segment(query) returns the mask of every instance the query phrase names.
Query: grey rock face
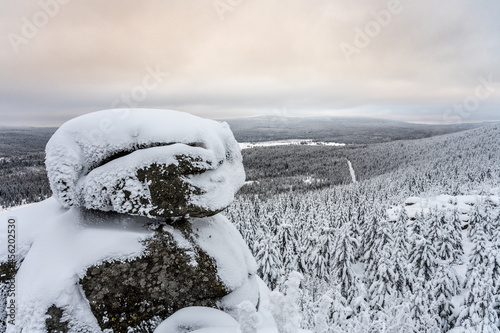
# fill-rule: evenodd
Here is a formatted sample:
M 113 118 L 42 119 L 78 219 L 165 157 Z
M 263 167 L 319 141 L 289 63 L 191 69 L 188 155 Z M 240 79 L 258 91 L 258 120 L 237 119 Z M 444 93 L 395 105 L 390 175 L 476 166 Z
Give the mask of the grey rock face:
M 165 231 L 163 227 L 158 227 L 153 236 L 145 241 L 146 250 L 143 255 L 135 259 L 123 262 L 117 261 L 109 261 L 88 268 L 85 277 L 80 280 L 80 284 L 89 302 L 92 311 L 102 329 L 111 329 L 115 332 L 125 332 L 130 328 L 134 328 L 140 331 L 153 331 L 159 321 L 167 318 L 181 308 L 192 306 L 203 306 L 215 308 L 220 300 L 231 292 L 218 275 L 216 261 L 197 245 L 192 235 L 191 225 L 188 220 L 183 219 L 171 225 L 190 243 L 180 247 L 174 238 L 171 231 Z
M 190 156 L 179 155 L 175 156 L 176 164 L 163 164 L 155 163 L 137 170 L 134 178 L 138 180 L 142 185 L 148 189 L 143 195 L 130 196 L 130 191 L 127 187 L 127 179 L 122 179 L 116 182 L 115 186 L 109 194 L 111 196 L 121 196 L 123 201 L 121 205 L 114 209 L 122 213 L 141 215 L 145 207 L 148 207 L 148 215 L 153 217 L 168 218 L 183 216 L 201 217 L 212 216 L 226 207 L 220 207 L 220 209 L 212 209 L 198 205 L 192 203 L 192 196 L 204 194 L 204 190 L 188 181 L 189 176 L 203 173 L 208 170 L 199 165 L 210 164 L 205 161 L 203 163 Z M 99 193 L 106 192 L 102 188 Z

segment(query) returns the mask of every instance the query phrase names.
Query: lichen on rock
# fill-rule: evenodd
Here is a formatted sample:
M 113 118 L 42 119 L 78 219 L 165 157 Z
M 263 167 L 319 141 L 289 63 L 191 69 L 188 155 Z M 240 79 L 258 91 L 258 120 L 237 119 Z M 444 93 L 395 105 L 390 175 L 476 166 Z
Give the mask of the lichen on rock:
M 202 217 L 214 215 L 223 209 L 213 210 L 195 205 L 191 201 L 192 195 L 201 195 L 203 190 L 189 182 L 188 177 L 191 175 L 200 174 L 207 170 L 200 167 L 193 162 L 200 162 L 200 160 L 190 156 L 180 155 L 175 157 L 178 163 L 168 165 L 155 163 L 141 169 L 137 170 L 137 177 L 140 182 L 147 184 L 150 196 L 143 199 L 143 203 L 150 204 L 152 208 L 148 211 L 151 216 L 166 218 L 185 216 Z M 136 210 L 140 209 L 137 206 Z
M 182 219 L 173 224 L 174 229 L 182 233 L 186 240 L 192 245 L 188 248 L 179 246 L 168 228 L 158 227 L 153 236 L 144 241 L 146 250 L 142 256 L 134 259 L 123 261 L 108 261 L 89 267 L 85 276 L 79 281 L 90 304 L 93 313 L 102 329 L 111 329 L 115 332 L 126 332 L 129 327 L 140 327 L 144 328 L 149 324 L 154 325 L 156 318 L 165 319 L 181 308 L 192 306 L 199 306 L 216 307 L 218 301 L 230 292 L 218 276 L 215 260 L 209 256 L 195 244 L 191 236 L 192 231 L 189 223 L 186 219 Z M 152 331 L 155 327 L 148 327 Z

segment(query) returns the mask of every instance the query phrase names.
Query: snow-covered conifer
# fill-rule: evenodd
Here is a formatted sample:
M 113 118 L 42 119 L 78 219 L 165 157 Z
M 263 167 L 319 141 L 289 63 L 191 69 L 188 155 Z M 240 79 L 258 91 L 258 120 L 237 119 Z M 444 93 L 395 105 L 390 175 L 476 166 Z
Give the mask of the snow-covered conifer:
M 485 231 L 485 221 L 479 220 L 475 222 L 473 228 L 474 230 L 471 235 L 470 240 L 473 244 L 473 248 L 469 254 L 469 263 L 467 269 L 466 276 L 466 280 L 468 280 L 473 269 L 479 269 L 481 275 L 489 264 L 491 258 L 487 257 L 491 252 L 491 244 L 487 235 Z
M 281 260 L 275 244 L 274 238 L 268 236 L 261 241 L 259 245 L 259 250 L 256 256 L 256 260 L 259 264 L 258 273 L 262 279 L 268 286 L 273 291 L 277 286 L 278 281 L 283 272 Z
M 315 326 L 315 331 L 318 333 L 327 333 L 331 325 L 330 320 L 331 306 L 334 300 L 326 294 L 321 297 L 321 298 L 315 312 L 314 318 Z
M 286 330 L 287 318 L 287 314 L 285 311 L 285 306 L 286 302 L 285 297 L 282 293 L 277 290 L 275 290 L 270 293 L 270 311 L 276 323 L 279 333 L 288 333 Z
M 288 224 L 283 224 L 278 227 L 278 231 L 276 237 L 276 244 L 278 244 L 278 249 L 282 262 L 283 268 L 286 274 L 297 269 L 297 264 L 298 260 L 297 255 L 297 239 L 294 231 L 292 225 L 287 223 Z
M 411 306 L 410 310 L 411 316 L 414 321 L 415 325 L 415 332 L 440 332 L 438 324 L 438 318 L 435 313 L 432 309 L 431 300 L 428 293 L 425 280 L 421 277 L 417 277 L 414 285 L 414 289 L 412 294 L 410 298 L 411 302 Z
M 391 260 L 393 263 L 395 280 L 394 283 L 395 290 L 397 293 L 396 297 L 404 297 L 411 290 L 414 278 L 413 279 L 413 274 L 409 268 L 408 255 L 408 250 L 410 246 L 410 243 L 408 235 L 408 222 L 409 220 L 405 208 L 401 207 L 398 217 L 392 229 L 393 231 L 393 249 L 391 253 Z
M 479 202 L 476 202 L 472 208 L 469 213 L 468 226 L 467 231 L 468 231 L 467 235 L 469 238 L 473 238 L 475 233 L 478 229 L 477 227 L 481 222 L 483 218 L 481 213 L 480 210 L 480 206 Z
M 383 310 L 387 306 L 391 304 L 395 299 L 397 294 L 394 283 L 396 279 L 393 267 L 394 263 L 390 260 L 392 248 L 390 244 L 385 245 L 379 254 L 380 258 L 374 267 L 375 271 L 370 273 L 370 280 L 371 282 L 368 287 L 368 302 L 371 309 L 375 312 Z
M 354 272 L 352 266 L 354 263 L 354 251 L 356 240 L 351 234 L 349 225 L 342 225 L 336 232 L 336 246 L 333 258 L 332 266 L 332 273 L 335 280 L 339 285 L 342 296 L 350 303 L 354 297 L 356 292 L 355 288 L 357 280 Z
M 423 278 L 425 281 L 429 281 L 432 277 L 434 273 L 436 266 L 436 250 L 434 246 L 426 235 L 428 235 L 429 226 L 427 223 L 422 226 L 421 235 L 415 234 L 414 236 L 415 238 L 412 242 L 414 247 L 410 252 L 410 262 L 412 266 L 415 276 Z
M 443 332 L 447 332 L 452 326 L 452 319 L 454 307 L 452 301 L 452 297 L 456 295 L 460 290 L 460 282 L 456 272 L 449 263 L 441 261 L 439 264 L 435 274 L 430 282 L 429 287 L 431 294 L 434 309 L 433 310 L 437 312 L 438 320 L 438 324 Z
M 464 254 L 462 236 L 462 222 L 461 218 L 457 208 L 455 207 L 450 215 L 448 215 L 446 227 L 445 231 L 449 236 L 449 240 L 453 249 L 453 259 L 452 264 L 463 264 L 463 258 Z
M 367 255 L 365 259 L 366 264 L 365 267 L 365 273 L 363 278 L 365 285 L 369 288 L 374 279 L 374 277 L 377 273 L 379 264 L 379 262 L 382 258 L 381 254 L 383 253 L 387 245 L 393 245 L 393 237 L 391 228 L 387 219 L 382 219 L 377 224 L 378 228 L 376 229 L 374 234 L 372 235 L 373 241 L 371 245 Z
M 493 283 L 491 277 L 491 267 L 485 269 L 483 268 L 473 267 L 471 271 L 465 287 L 467 291 L 459 310 L 459 314 L 456 322 L 457 332 L 481 332 L 496 333 L 500 331 L 497 327 L 498 319 L 494 306 L 495 301 L 494 296 Z

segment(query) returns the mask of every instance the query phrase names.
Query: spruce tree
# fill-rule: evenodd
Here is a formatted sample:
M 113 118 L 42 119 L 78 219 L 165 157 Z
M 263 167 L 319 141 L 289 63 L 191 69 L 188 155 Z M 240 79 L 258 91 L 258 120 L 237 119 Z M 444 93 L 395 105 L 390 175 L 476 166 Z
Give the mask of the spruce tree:
M 259 251 L 256 256 L 256 260 L 259 266 L 258 270 L 258 274 L 271 290 L 274 290 L 277 286 L 278 280 L 283 274 L 282 264 L 280 259 L 278 250 L 276 249 L 276 245 L 273 237 L 268 236 L 261 241 L 259 245 Z
M 344 225 L 336 231 L 336 245 L 332 263 L 332 270 L 335 281 L 339 284 L 342 295 L 350 303 L 355 295 L 355 288 L 357 279 L 351 265 L 354 265 L 354 251 L 356 240 L 351 234 L 350 227 L 349 225 Z
M 374 271 L 370 272 L 370 282 L 368 288 L 368 300 L 370 308 L 375 312 L 382 311 L 395 300 L 397 293 L 395 289 L 395 283 L 396 277 L 394 273 L 394 264 L 391 259 L 392 244 L 386 244 L 379 253 L 380 258 L 377 262 Z
M 372 235 L 373 241 L 371 247 L 366 258 L 365 273 L 363 279 L 368 289 L 369 289 L 371 285 L 378 270 L 379 262 L 382 258 L 381 254 L 385 249 L 387 245 L 392 246 L 394 242 L 391 228 L 388 221 L 383 217 L 377 224 L 378 228 L 374 231 L 376 232 Z
M 279 226 L 278 231 L 276 237 L 276 244 L 278 244 L 278 250 L 280 255 L 282 266 L 286 275 L 293 271 L 297 270 L 297 264 L 298 260 L 297 253 L 297 239 L 295 233 L 291 224 L 287 223 Z
M 411 303 L 411 309 L 410 307 L 411 316 L 415 323 L 415 332 L 439 332 L 438 322 L 436 314 L 432 310 L 432 305 L 430 296 L 428 292 L 425 280 L 421 277 L 417 277 L 415 281 L 414 288 L 413 292 L 410 297 Z
M 458 294 L 460 289 L 460 282 L 456 272 L 448 262 L 441 261 L 432 280 L 431 279 L 429 288 L 431 292 L 431 297 L 438 317 L 436 318 L 441 331 L 446 332 L 453 326 L 452 317 L 454 309 L 452 302 L 452 297 Z
M 491 250 L 491 245 L 489 241 L 488 237 L 485 231 L 485 221 L 479 220 L 473 226 L 474 231 L 471 234 L 470 241 L 474 244 L 469 255 L 469 263 L 467 269 L 466 275 L 466 279 L 469 279 L 471 273 L 474 268 L 481 269 L 481 273 L 489 263 L 490 259 L 487 255 Z
M 414 239 L 412 243 L 414 247 L 410 253 L 410 262 L 412 266 L 413 271 L 416 277 L 420 277 L 427 281 L 431 279 L 434 273 L 436 266 L 436 250 L 430 240 L 424 235 L 428 235 L 429 224 L 425 223 L 422 228 L 421 235 L 416 234 Z
M 335 233 L 334 229 L 327 227 L 322 227 L 315 248 L 311 253 L 311 260 L 310 267 L 312 267 L 312 274 L 316 276 L 317 278 L 329 281 L 331 273 L 331 268 L 334 262 L 333 259 L 336 250 L 335 247 Z
M 394 283 L 395 290 L 397 293 L 397 297 L 401 298 L 411 291 L 413 282 L 413 274 L 409 268 L 408 257 L 408 251 L 410 244 L 408 234 L 408 222 L 409 220 L 404 207 L 401 207 L 396 221 L 392 229 L 394 238 L 393 243 L 393 249 L 391 253 L 391 259 L 393 263 L 395 279 Z
M 450 235 L 449 240 L 453 249 L 453 257 L 452 264 L 459 265 L 463 263 L 464 249 L 463 251 L 462 228 L 462 221 L 459 214 L 458 209 L 454 207 L 452 214 L 448 216 L 445 232 Z
M 481 332 L 496 333 L 500 331 L 497 327 L 498 319 L 497 314 L 494 308 L 494 295 L 493 284 L 491 278 L 491 267 L 485 269 L 484 267 L 473 267 L 471 271 L 465 287 L 467 291 L 459 310 L 459 314 L 456 322 L 457 332 Z

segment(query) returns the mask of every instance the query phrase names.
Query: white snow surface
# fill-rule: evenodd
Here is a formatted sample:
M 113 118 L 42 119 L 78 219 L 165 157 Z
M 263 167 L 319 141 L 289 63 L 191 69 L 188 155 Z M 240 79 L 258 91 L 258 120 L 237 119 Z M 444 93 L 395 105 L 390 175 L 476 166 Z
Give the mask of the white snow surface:
M 150 197 L 148 186 L 141 183 L 135 175 L 136 171 L 154 163 L 162 164 L 178 164 L 175 156 L 182 155 L 200 159 L 198 165 L 209 170 L 199 175 L 188 176 L 188 182 L 202 189 L 203 195 L 194 195 L 191 203 L 215 211 L 223 208 L 231 203 L 237 190 L 243 185 L 245 178 L 240 149 L 227 123 L 200 118 L 189 114 L 170 110 L 140 109 L 114 109 L 91 113 L 72 119 L 61 126 L 48 142 L 46 149 L 46 166 L 51 188 L 57 200 L 65 207 L 83 206 L 94 209 L 123 211 L 124 194 L 113 194 L 112 188 L 121 180 L 125 180 L 127 191 L 131 192 L 130 198 L 142 196 Z M 148 211 L 153 207 L 147 206 L 142 208 L 141 215 L 148 216 Z
M 248 249 L 248 247 L 237 229 L 223 215 L 219 214 L 211 217 L 201 218 L 191 218 L 192 228 L 199 246 L 209 255 L 214 258 L 218 258 L 217 263 L 218 274 L 222 280 L 230 290 L 234 290 L 239 287 L 245 284 L 249 278 L 249 273 L 254 275 L 257 270 L 257 264 L 250 251 L 241 251 L 242 248 Z M 242 264 L 249 270 L 241 270 Z
M 239 143 L 241 149 L 247 149 L 257 147 L 283 146 L 286 145 L 297 145 L 320 146 L 345 146 L 345 143 L 327 142 L 314 141 L 310 139 L 303 139 L 305 140 L 297 139 L 290 140 L 267 141 L 263 142 L 245 142 Z
M 158 222 L 146 217 L 91 211 L 78 207 L 67 209 L 61 207 L 53 197 L 42 202 L 0 214 L 0 236 L 2 240 L 7 238 L 7 218 L 16 218 L 17 259 L 23 260 L 16 277 L 16 303 L 17 309 L 16 326 L 8 326 L 7 332 L 17 332 L 20 328 L 26 332 L 43 332 L 45 328 L 45 312 L 53 304 L 65 310 L 65 315 L 71 318 L 78 318 L 77 328 L 87 331 L 100 332 L 97 322 L 92 313 L 78 281 L 85 276 L 86 268 L 104 261 L 132 259 L 141 256 L 144 250 L 143 240 L 152 235 L 149 226 Z M 243 300 L 249 300 L 256 305 L 258 301 L 258 288 L 255 275 L 257 266 L 247 246 L 232 223 L 218 214 L 208 218 L 191 219 L 195 240 L 200 247 L 216 260 L 219 276 L 228 289 L 235 292 L 221 301 L 221 305 L 230 310 Z M 165 226 L 164 230 L 170 232 L 180 247 L 189 250 L 191 246 L 181 233 L 173 231 L 171 226 Z M 7 261 L 7 246 L 0 248 L 0 262 Z
M 350 160 L 347 160 L 348 165 L 351 177 L 353 183 L 356 183 L 357 182 L 355 172 L 353 168 L 352 164 Z
M 429 197 L 410 197 L 405 200 L 405 208 L 409 217 L 414 217 L 417 213 L 422 211 L 426 214 L 436 207 L 442 209 L 447 210 L 451 213 L 453 209 L 457 209 L 461 217 L 462 221 L 468 220 L 468 215 L 472 207 L 479 201 L 488 199 L 494 202 L 498 205 L 500 204 L 500 195 L 494 195 L 487 196 L 477 195 L 461 195 L 455 196 L 442 194 L 440 195 Z M 388 212 L 390 220 L 396 220 L 400 208 L 396 208 L 392 207 Z
M 205 307 L 188 307 L 180 310 L 175 313 L 157 327 L 154 332 L 157 333 L 172 333 L 195 332 L 202 332 L 206 329 L 217 327 L 220 329 L 228 329 L 233 328 L 232 332 L 236 332 L 236 327 L 238 326 L 238 322 L 228 314 L 219 310 Z
M 140 240 L 152 234 L 147 229 L 139 228 L 136 220 L 142 218 L 123 216 L 119 219 L 112 218 L 98 223 L 90 218 L 80 209 L 62 209 L 55 199 L 51 198 L 39 203 L 0 215 L 2 220 L 0 235 L 2 239 L 6 239 L 6 219 L 13 216 L 16 220 L 17 259 L 24 259 L 16 276 L 16 303 L 17 313 L 15 326 L 9 325 L 6 332 L 16 332 L 21 328 L 28 332 L 45 332 L 45 313 L 52 304 L 65 309 L 67 314 L 78 319 L 81 326 L 96 331 L 100 330 L 78 284 L 79 279 L 84 276 L 87 267 L 106 260 L 122 260 L 135 257 L 141 254 L 143 247 Z M 5 261 L 7 256 L 6 249 L 2 248 L 0 254 L 0 261 Z

